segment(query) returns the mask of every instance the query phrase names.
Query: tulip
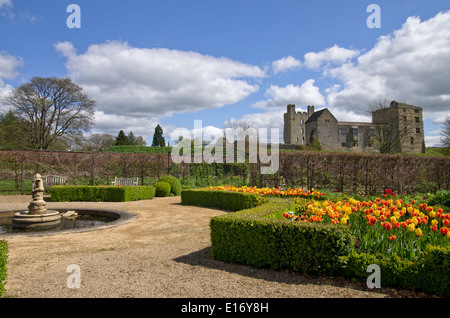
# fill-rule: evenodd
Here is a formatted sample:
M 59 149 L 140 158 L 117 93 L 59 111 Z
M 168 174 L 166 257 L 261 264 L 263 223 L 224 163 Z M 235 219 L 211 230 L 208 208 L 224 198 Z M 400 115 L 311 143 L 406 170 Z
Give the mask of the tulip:
M 422 236 L 423 234 L 421 229 L 419 228 L 418 227 L 415 231 L 415 235 L 418 236 Z
M 391 241 L 396 239 L 396 236 L 392 234 L 388 239 L 391 240 Z

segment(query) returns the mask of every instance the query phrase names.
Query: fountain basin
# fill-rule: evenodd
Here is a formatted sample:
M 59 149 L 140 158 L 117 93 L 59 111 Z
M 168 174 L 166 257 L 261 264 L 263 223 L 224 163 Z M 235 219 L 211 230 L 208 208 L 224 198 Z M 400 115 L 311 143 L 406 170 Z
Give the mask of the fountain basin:
M 54 228 L 60 226 L 61 216 L 60 212 L 52 210 L 47 210 L 47 213 L 43 214 L 29 214 L 28 211 L 16 212 L 12 219 L 12 227 L 17 229 L 32 230 L 45 230 Z
M 16 228 L 12 226 L 12 219 L 19 213 L 25 214 L 24 213 L 10 210 L 8 211 L 0 211 L 0 239 L 4 236 L 18 235 L 37 236 L 61 234 L 82 232 L 98 230 L 118 226 L 129 222 L 138 218 L 135 214 L 128 212 L 114 210 L 98 209 L 68 208 L 55 208 L 49 211 L 57 212 L 61 218 L 59 224 L 53 227 L 42 227 Z M 71 216 L 66 218 L 62 216 L 70 211 L 75 211 L 78 217 Z

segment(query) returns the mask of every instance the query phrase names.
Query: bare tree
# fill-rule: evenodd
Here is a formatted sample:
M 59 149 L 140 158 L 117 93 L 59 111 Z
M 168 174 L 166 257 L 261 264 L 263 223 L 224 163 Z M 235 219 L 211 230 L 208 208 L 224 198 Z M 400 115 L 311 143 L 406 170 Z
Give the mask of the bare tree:
M 403 127 L 399 127 L 398 114 L 395 114 L 389 111 L 380 111 L 390 107 L 390 99 L 381 97 L 372 101 L 368 106 L 367 112 L 370 116 L 374 125 L 374 129 L 370 137 L 371 139 L 371 144 L 381 152 L 379 153 L 392 153 L 397 151 L 400 146 L 401 135 L 403 132 Z
M 443 138 L 442 136 L 441 141 L 444 147 L 450 147 L 450 116 L 446 116 L 442 127 L 442 132 Z
M 67 138 L 90 128 L 93 123 L 94 108 L 95 102 L 82 92 L 82 88 L 73 82 L 68 78 L 51 78 L 33 77 L 30 82 L 14 88 L 10 94 L 5 98 L 5 102 L 14 109 L 15 114 L 28 122 L 27 129 L 29 136 L 30 144 L 33 149 L 47 149 L 54 140 L 59 137 Z

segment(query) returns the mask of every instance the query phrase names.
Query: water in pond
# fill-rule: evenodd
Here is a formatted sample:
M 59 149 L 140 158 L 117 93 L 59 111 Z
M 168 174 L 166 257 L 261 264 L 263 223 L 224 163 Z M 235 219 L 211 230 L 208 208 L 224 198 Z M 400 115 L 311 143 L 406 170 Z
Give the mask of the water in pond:
M 101 216 L 97 216 L 86 214 L 79 214 L 75 217 L 65 218 L 61 218 L 60 225 L 49 230 L 56 231 L 61 231 L 73 229 L 89 227 L 98 226 L 114 221 L 114 219 L 106 217 Z M 0 235 L 6 233 L 17 233 L 32 232 L 36 232 L 36 230 L 28 230 L 13 228 L 12 225 L 12 216 L 8 217 L 0 217 Z

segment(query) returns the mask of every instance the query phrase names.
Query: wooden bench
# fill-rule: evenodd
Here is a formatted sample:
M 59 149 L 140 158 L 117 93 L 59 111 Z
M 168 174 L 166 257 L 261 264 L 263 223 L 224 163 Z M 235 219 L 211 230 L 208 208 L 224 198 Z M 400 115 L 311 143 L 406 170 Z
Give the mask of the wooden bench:
M 115 180 L 110 182 L 113 185 L 132 186 L 138 186 L 139 178 L 121 178 L 115 177 Z
M 42 175 L 42 179 L 44 188 L 49 188 L 54 185 L 67 185 L 68 179 L 69 178 L 65 176 L 51 175 Z M 34 188 L 34 183 L 33 186 Z

